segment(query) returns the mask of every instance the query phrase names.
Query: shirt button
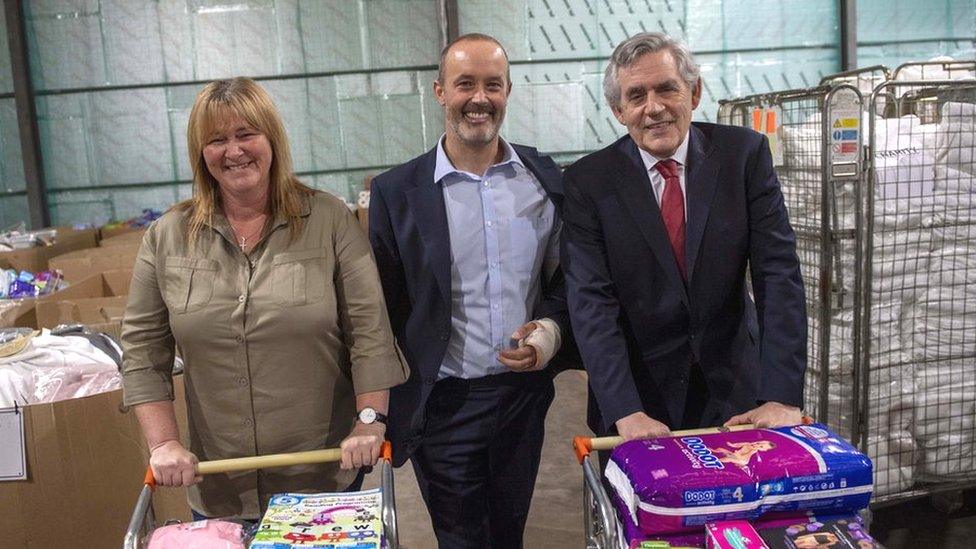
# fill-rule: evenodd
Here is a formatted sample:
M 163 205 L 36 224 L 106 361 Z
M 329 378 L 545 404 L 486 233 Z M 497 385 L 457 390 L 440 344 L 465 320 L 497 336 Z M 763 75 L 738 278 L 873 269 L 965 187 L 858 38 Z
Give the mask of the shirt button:
M 488 227 L 491 227 L 492 225 L 492 221 L 486 221 L 485 225 Z
M 243 340 L 243 336 L 239 335 L 235 337 L 238 342 L 242 342 Z
M 492 309 L 498 310 L 497 309 L 499 308 L 498 304 L 492 304 Z
M 248 380 L 246 377 L 242 376 L 238 378 L 238 384 L 243 387 L 248 385 Z
M 239 296 L 238 300 L 240 303 L 244 303 L 246 299 L 246 296 L 243 294 Z
M 242 422 L 244 426 L 252 426 L 254 422 L 253 419 L 249 418 L 245 418 Z
M 489 181 L 485 180 L 483 183 L 484 187 L 489 187 L 490 184 Z
M 492 261 L 491 263 L 491 267 L 496 268 L 498 267 L 498 262 L 496 261 Z

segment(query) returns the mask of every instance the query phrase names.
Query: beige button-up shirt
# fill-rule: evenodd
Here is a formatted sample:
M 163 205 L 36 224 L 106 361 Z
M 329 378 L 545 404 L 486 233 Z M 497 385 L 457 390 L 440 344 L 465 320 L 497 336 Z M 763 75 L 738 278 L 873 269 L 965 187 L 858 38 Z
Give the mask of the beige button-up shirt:
M 405 381 L 408 371 L 394 344 L 379 279 L 366 236 L 343 203 L 327 193 L 317 193 L 304 201 L 304 228 L 291 243 L 288 221 L 277 218 L 260 244 L 247 257 L 236 244 L 226 218 L 217 214 L 212 225 L 204 227 L 193 250 L 186 241 L 186 214 L 172 209 L 148 228 L 137 258 L 122 332 L 124 399 L 126 405 L 173 399 L 171 370 L 176 346 L 184 361 L 190 449 L 202 460 L 209 460 L 337 447 L 355 424 L 356 394 L 391 388 Z M 259 518 L 272 494 L 288 491 L 332 491 L 344 489 L 354 480 L 355 471 L 341 471 L 336 463 L 207 476 L 188 491 L 191 507 L 205 516 Z

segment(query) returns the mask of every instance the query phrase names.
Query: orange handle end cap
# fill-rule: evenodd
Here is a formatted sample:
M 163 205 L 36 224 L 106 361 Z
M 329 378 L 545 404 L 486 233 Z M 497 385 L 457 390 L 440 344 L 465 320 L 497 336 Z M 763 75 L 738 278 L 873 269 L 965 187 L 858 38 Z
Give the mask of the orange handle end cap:
M 392 463 L 392 443 L 388 441 L 384 441 L 381 447 L 380 455 L 381 459 L 387 460 Z
M 588 457 L 592 449 L 592 439 L 588 437 L 576 436 L 573 440 L 573 445 L 576 456 L 579 463 L 582 464 L 585 458 Z
M 151 467 L 147 467 L 144 479 L 144 485 L 149 486 L 155 489 L 156 483 Z

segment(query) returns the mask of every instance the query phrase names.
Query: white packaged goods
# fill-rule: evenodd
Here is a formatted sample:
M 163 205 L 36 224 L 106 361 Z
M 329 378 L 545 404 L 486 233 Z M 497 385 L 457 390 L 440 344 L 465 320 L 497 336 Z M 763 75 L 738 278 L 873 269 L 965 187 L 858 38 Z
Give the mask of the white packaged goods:
M 905 352 L 902 323 L 903 304 L 899 302 L 882 302 L 872 304 L 870 319 L 872 330 L 870 361 L 870 367 L 874 370 L 886 371 L 887 367 L 906 363 L 908 358 Z M 834 314 L 831 325 L 830 360 L 831 370 L 839 369 L 845 372 L 851 371 L 854 351 L 853 344 L 853 323 L 854 311 L 845 309 Z M 897 371 L 892 371 L 891 376 L 902 375 Z
M 872 459 L 874 467 L 874 494 L 878 497 L 905 491 L 910 489 L 915 485 L 916 472 L 915 468 L 917 447 L 916 442 L 908 431 L 895 431 L 886 433 L 870 435 L 867 440 L 867 454 Z
M 934 168 L 935 177 L 934 186 L 935 191 L 948 194 L 961 193 L 971 193 L 976 192 L 976 175 L 937 163 Z
M 916 365 L 914 379 L 915 389 L 918 394 L 928 393 L 935 394 L 941 391 L 949 391 L 956 387 L 971 386 L 976 388 L 976 361 L 972 358 L 964 358 L 921 363 Z
M 976 385 L 965 382 L 972 379 L 964 364 L 957 362 L 954 366 L 963 368 L 957 372 L 950 386 L 936 386 L 917 393 L 915 405 L 915 424 L 914 431 L 921 453 L 922 474 L 926 480 L 941 481 L 976 477 L 976 447 L 973 442 L 976 431 Z M 969 364 L 968 371 L 974 367 Z
M 914 327 L 906 326 L 906 331 L 911 329 L 911 358 L 916 361 L 930 361 L 962 357 L 973 357 L 976 353 L 976 297 L 959 285 L 949 287 L 932 287 L 920 294 L 911 315 L 914 322 Z
M 976 174 L 976 104 L 971 103 L 947 102 L 941 108 L 941 118 L 938 124 L 935 158 L 939 165 L 961 172 Z
M 0 359 L 0 408 L 13 407 L 15 403 L 21 405 L 56 402 L 112 391 L 121 387 L 121 377 L 118 371 L 118 365 L 110 356 L 83 337 L 51 335 L 46 328 L 40 335 L 33 336 L 21 352 Z

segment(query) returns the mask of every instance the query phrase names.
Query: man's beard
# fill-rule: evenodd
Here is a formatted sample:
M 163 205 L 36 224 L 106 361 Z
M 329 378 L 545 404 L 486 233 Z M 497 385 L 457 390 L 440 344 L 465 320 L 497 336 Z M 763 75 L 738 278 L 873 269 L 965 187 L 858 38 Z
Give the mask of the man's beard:
M 492 142 L 497 136 L 503 119 L 500 115 L 496 121 L 494 117 L 498 116 L 498 110 L 489 113 L 491 122 L 476 128 L 465 126 L 464 111 L 459 112 L 456 116 L 452 116 L 450 124 L 456 136 L 465 144 L 474 146 L 487 144 Z M 482 110 L 477 112 L 486 112 Z

